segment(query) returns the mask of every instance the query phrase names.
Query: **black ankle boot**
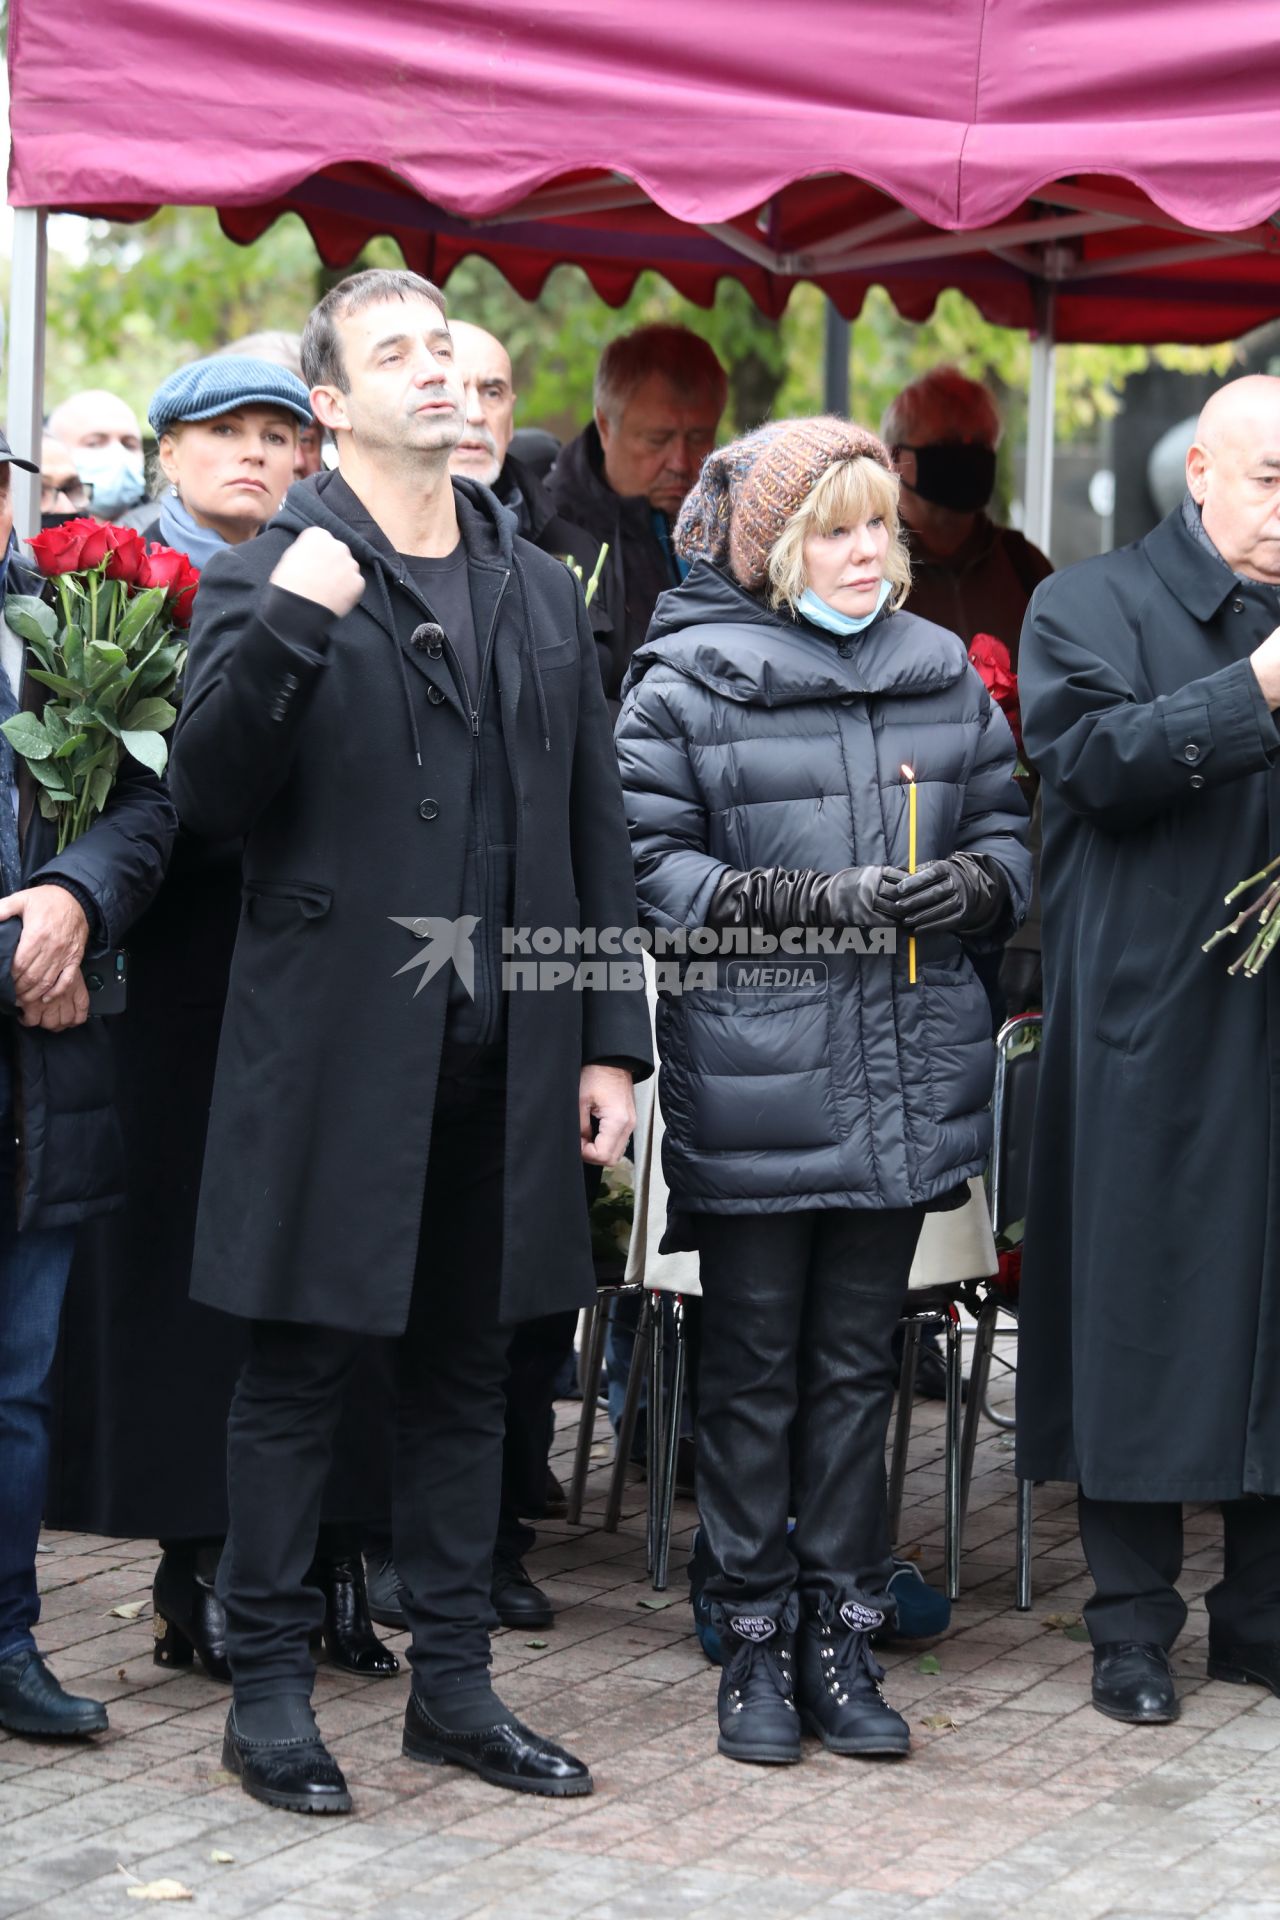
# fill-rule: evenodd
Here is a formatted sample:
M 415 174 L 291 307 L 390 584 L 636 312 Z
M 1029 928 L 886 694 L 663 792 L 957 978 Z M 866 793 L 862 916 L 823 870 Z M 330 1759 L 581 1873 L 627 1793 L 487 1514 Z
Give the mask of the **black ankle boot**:
M 389 1677 L 399 1672 L 399 1658 L 375 1635 L 370 1615 L 363 1561 L 359 1551 L 325 1556 L 317 1553 L 308 1576 L 308 1583 L 319 1588 L 324 1595 L 325 1611 L 322 1639 L 332 1663 L 342 1670 L 367 1677 Z
M 829 1751 L 841 1754 L 873 1756 L 903 1756 L 909 1751 L 910 1737 L 907 1722 L 885 1702 L 880 1683 L 885 1675 L 872 1651 L 871 1634 L 884 1624 L 884 1614 L 852 1599 L 839 1606 L 828 1595 L 819 1595 L 806 1603 L 797 1646 L 797 1699 L 803 1727 L 818 1737 Z
M 713 1606 L 723 1654 L 718 1701 L 719 1752 L 731 1758 L 762 1764 L 790 1764 L 801 1759 L 801 1729 L 794 1698 L 794 1651 L 797 1610 L 793 1596 L 779 1614 L 735 1612 L 722 1605 Z
M 199 1574 L 194 1557 L 180 1560 L 166 1551 L 158 1564 L 153 1583 L 154 1664 L 169 1667 L 190 1667 L 195 1654 L 208 1676 L 227 1683 L 231 1677 L 226 1651 L 226 1616 L 211 1581 Z

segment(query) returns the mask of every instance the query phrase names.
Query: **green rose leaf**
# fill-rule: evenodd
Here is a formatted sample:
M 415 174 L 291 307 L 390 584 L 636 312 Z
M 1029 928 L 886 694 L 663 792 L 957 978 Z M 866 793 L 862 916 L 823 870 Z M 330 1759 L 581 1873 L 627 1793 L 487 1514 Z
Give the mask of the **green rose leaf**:
M 165 740 L 159 732 L 122 729 L 120 737 L 126 750 L 137 760 L 158 776 L 163 775 L 167 764 L 168 752 Z
M 28 643 L 55 642 L 58 631 L 58 621 L 55 612 L 36 596 L 22 595 L 10 595 L 4 601 L 4 619 L 13 632 Z
M 44 670 L 29 666 L 25 676 L 47 687 L 65 699 L 79 702 L 85 690 L 83 684 L 70 680 L 51 670 Z
M 61 760 L 69 758 L 87 743 L 88 736 L 82 732 L 72 735 L 58 746 L 53 756 L 54 760 Z
M 40 720 L 33 714 L 19 713 L 3 723 L 2 729 L 11 746 L 29 762 L 47 759 L 53 751 L 53 744 Z
M 163 607 L 167 594 L 164 588 L 144 589 L 134 594 L 123 617 L 117 624 L 116 635 L 120 646 L 127 649 L 137 641 L 151 620 Z
M 54 798 L 71 802 L 75 796 L 67 784 L 67 775 L 65 770 L 46 761 L 28 761 L 29 770 L 32 776 Z
M 176 709 L 166 700 L 159 698 L 146 698 L 134 705 L 124 717 L 129 730 L 153 730 L 163 733 L 171 727 L 176 717 Z
M 101 812 L 109 798 L 114 782 L 114 769 L 99 765 L 90 772 L 87 783 L 87 788 L 94 811 Z

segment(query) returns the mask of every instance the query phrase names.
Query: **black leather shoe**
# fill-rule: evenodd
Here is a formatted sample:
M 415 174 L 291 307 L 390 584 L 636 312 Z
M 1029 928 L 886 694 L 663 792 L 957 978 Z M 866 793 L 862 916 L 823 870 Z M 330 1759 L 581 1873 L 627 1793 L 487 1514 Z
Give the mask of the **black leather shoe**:
M 872 1652 L 871 1635 L 884 1625 L 884 1613 L 852 1599 L 839 1606 L 825 1594 L 806 1606 L 797 1646 L 797 1700 L 804 1729 L 818 1737 L 829 1751 L 844 1755 L 871 1757 L 904 1757 L 910 1750 L 908 1722 L 885 1701 L 881 1686 L 885 1673 Z
M 562 1485 L 553 1471 L 548 1466 L 546 1474 L 546 1490 L 541 1517 L 564 1517 L 567 1513 L 568 1507 L 567 1496 Z
M 222 1754 L 223 1769 L 239 1777 L 244 1791 L 265 1804 L 288 1811 L 313 1814 L 338 1814 L 350 1812 L 352 1803 L 343 1774 L 319 1737 L 272 1740 L 246 1740 L 236 1730 L 233 1707 L 228 1714 Z
M 108 1722 L 107 1710 L 101 1702 L 67 1693 L 34 1648 L 22 1648 L 0 1661 L 0 1725 L 11 1732 L 39 1737 L 79 1737 L 107 1730 Z
M 411 1691 L 406 1711 L 403 1745 L 404 1756 L 430 1764 L 453 1764 L 470 1769 L 491 1784 L 523 1792 L 558 1797 L 585 1795 L 593 1792 L 592 1774 L 583 1762 L 513 1718 L 478 1731 L 462 1733 L 449 1731 L 434 1720 Z
M 794 1600 L 790 1599 L 780 1616 L 735 1612 L 714 1603 L 712 1615 L 720 1635 L 722 1666 L 718 1697 L 718 1751 L 727 1757 L 758 1764 L 793 1764 L 801 1759 L 801 1727 L 794 1696 L 794 1638 L 797 1615 Z
M 548 1628 L 554 1623 L 554 1612 L 548 1596 L 534 1583 L 519 1559 L 495 1556 L 492 1569 L 491 1602 L 503 1626 L 515 1629 Z
M 403 1631 L 408 1629 L 408 1621 L 403 1608 L 400 1583 L 394 1560 L 388 1552 L 365 1557 L 366 1592 L 368 1611 L 372 1621 L 389 1628 Z
M 226 1623 L 224 1610 L 211 1582 L 199 1576 L 193 1564 L 186 1566 L 174 1562 L 163 1554 L 153 1579 L 153 1663 L 165 1667 L 190 1667 L 195 1654 L 209 1677 L 228 1683 L 231 1677 L 226 1651 Z
M 1096 1645 L 1093 1656 L 1092 1701 L 1096 1709 L 1109 1717 L 1137 1724 L 1161 1724 L 1177 1720 L 1180 1711 L 1166 1650 L 1157 1644 L 1113 1642 Z
M 347 1672 L 370 1677 L 391 1677 L 400 1671 L 398 1657 L 373 1633 L 362 1558 L 357 1552 L 328 1558 L 316 1557 L 307 1580 L 323 1592 L 326 1612 L 321 1637 L 333 1665 Z
M 1274 1694 L 1280 1697 L 1280 1644 L 1273 1642 L 1241 1642 L 1214 1635 L 1211 1630 L 1207 1669 L 1209 1677 L 1237 1684 L 1257 1684 L 1268 1688 Z

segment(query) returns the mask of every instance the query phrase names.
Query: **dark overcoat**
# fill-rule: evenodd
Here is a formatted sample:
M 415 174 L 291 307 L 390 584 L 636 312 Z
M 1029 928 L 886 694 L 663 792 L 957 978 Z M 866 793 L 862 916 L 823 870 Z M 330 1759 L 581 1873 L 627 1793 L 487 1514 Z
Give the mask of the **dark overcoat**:
M 389 549 L 376 549 L 325 503 L 325 475 L 292 488 L 282 511 L 258 539 L 212 561 L 203 573 L 170 780 L 180 819 L 207 839 L 245 835 L 244 899 L 220 1044 L 193 1270 L 193 1298 L 234 1313 L 393 1335 L 406 1325 L 420 1233 L 430 1242 L 422 1205 L 449 985 L 447 965 L 426 980 L 413 920 L 460 915 L 476 737 L 445 658 L 421 644 L 423 614 Z M 515 812 L 514 915 L 517 927 L 627 927 L 634 923 L 634 887 L 618 774 L 591 633 L 578 585 L 563 565 L 514 537 L 512 520 L 486 490 L 455 480 L 481 642 L 490 635 Z M 583 1062 L 614 1058 L 647 1072 L 652 1061 L 643 992 L 575 991 L 571 981 L 552 991 L 510 994 L 502 1315 L 513 1321 L 590 1302 L 594 1291 L 579 1149 L 578 1080 Z M 307 525 L 322 525 L 352 548 L 367 580 L 363 600 L 342 620 L 267 583 L 284 549 Z
M 1227 977 L 1232 949 L 1201 945 L 1229 916 L 1222 896 L 1280 849 L 1280 736 L 1247 657 L 1278 623 L 1275 589 L 1241 582 L 1175 512 L 1139 544 L 1070 569 L 1037 589 L 1021 641 L 1021 694 L 1026 746 L 1043 779 L 1044 831 L 1042 882 L 1046 1014 L 1024 1259 L 1018 1370 L 1018 1472 L 1032 1478 L 1077 1479 L 1095 1499 L 1204 1502 L 1280 1490 L 1280 962 L 1254 981 Z

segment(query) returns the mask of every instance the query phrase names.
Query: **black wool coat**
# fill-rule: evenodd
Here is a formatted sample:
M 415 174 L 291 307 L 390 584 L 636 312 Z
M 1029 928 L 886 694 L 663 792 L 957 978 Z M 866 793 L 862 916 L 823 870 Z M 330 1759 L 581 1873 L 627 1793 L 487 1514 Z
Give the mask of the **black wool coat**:
M 1235 948 L 1200 949 L 1229 916 L 1222 896 L 1280 850 L 1280 734 L 1247 658 L 1278 622 L 1276 591 L 1240 581 L 1185 525 L 1179 509 L 1137 545 L 1074 567 L 1037 589 L 1022 633 L 1020 682 L 1026 747 L 1042 778 L 1044 829 L 1042 881 L 1046 1017 L 1024 1255 L 1018 1367 L 1018 1472 L 1028 1478 L 1077 1479 L 1091 1497 L 1121 1500 L 1203 1501 L 1280 1492 L 1280 962 L 1252 981 L 1227 976 Z
M 429 980 L 411 963 L 424 951 L 407 920 L 459 916 L 476 736 L 444 656 L 412 641 L 424 619 L 392 553 L 372 547 L 325 501 L 329 475 L 293 487 L 280 514 L 256 541 L 212 560 L 203 574 L 170 783 L 182 822 L 209 839 L 245 835 L 244 898 L 219 1052 L 193 1269 L 193 1298 L 235 1313 L 394 1335 L 406 1325 L 422 1221 L 422 1203 L 449 986 L 447 965 Z M 579 587 L 563 565 L 514 537 L 512 520 L 485 489 L 454 481 L 460 523 L 473 566 L 473 600 L 482 644 L 489 631 L 515 810 L 514 914 L 517 927 L 629 926 L 635 921 L 634 888 L 620 787 L 592 638 Z M 652 1069 L 643 992 L 576 991 L 568 984 L 550 992 L 514 992 L 509 1005 L 503 1317 L 513 1321 L 590 1302 L 593 1286 L 578 1137 L 577 1083 L 583 1062 L 611 1058 Z M 363 600 L 343 619 L 268 584 L 279 555 L 306 525 L 321 525 L 350 545 L 367 580 Z

